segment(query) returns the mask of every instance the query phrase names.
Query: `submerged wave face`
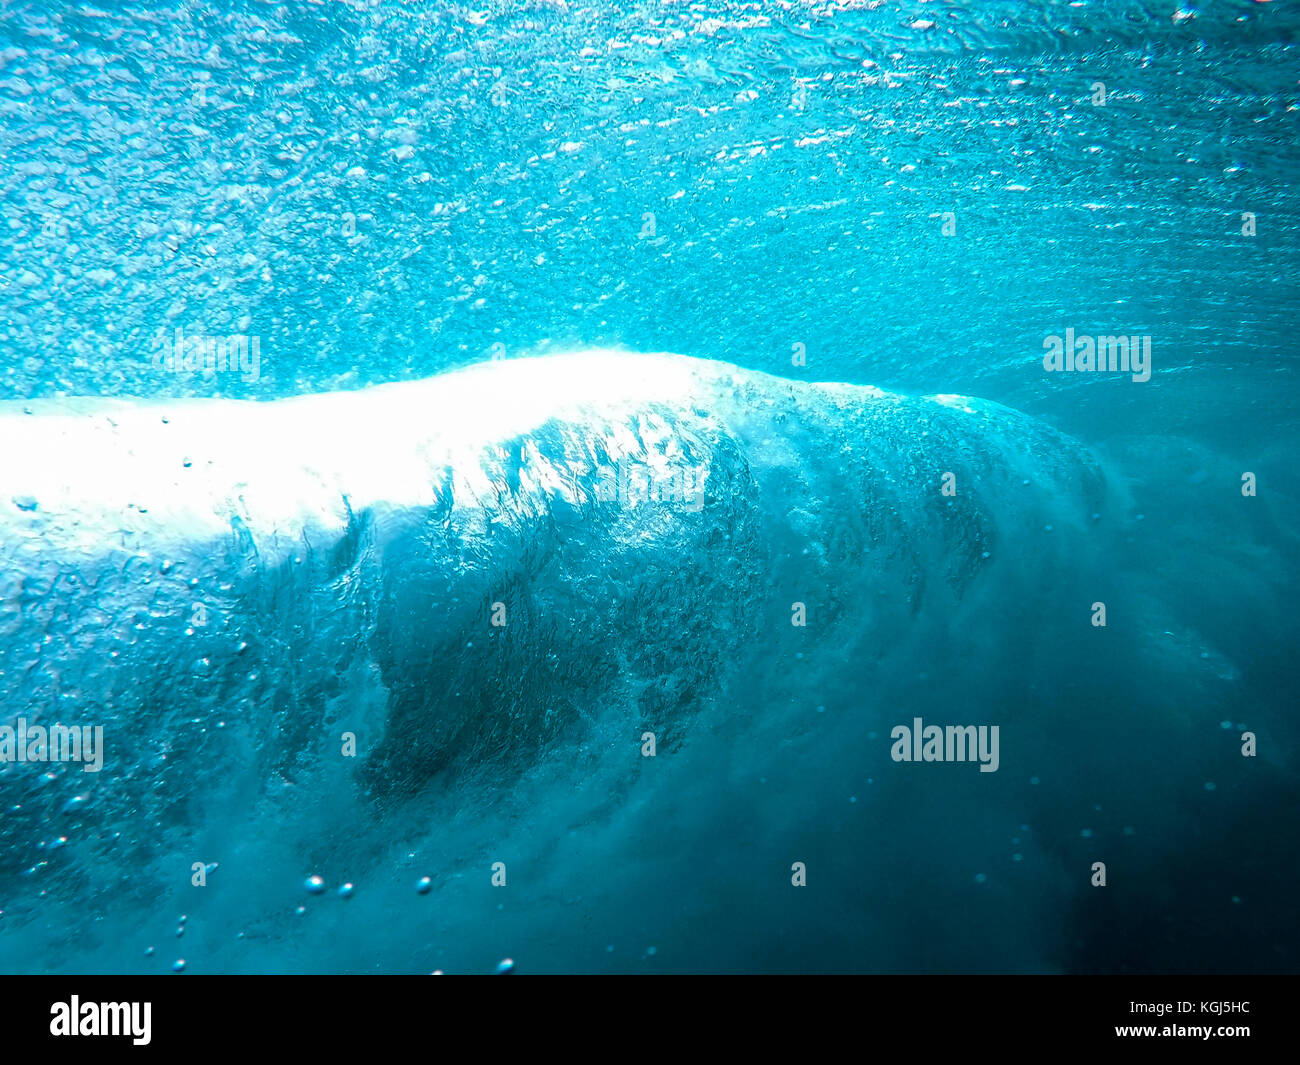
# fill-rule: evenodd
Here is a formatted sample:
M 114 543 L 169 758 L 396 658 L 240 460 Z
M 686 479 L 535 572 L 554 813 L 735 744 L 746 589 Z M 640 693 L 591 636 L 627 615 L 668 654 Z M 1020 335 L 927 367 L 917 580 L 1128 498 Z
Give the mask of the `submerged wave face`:
M 594 352 L 483 364 L 423 381 L 277 401 L 33 402 L 0 410 L 0 447 L 30 456 L 0 473 L 0 696 L 33 726 L 102 725 L 102 770 L 45 761 L 0 763 L 0 845 L 6 969 L 154 970 L 169 908 L 181 915 L 188 971 L 479 971 L 523 953 L 534 971 L 977 969 L 1044 970 L 1114 966 L 1114 945 L 1089 954 L 1093 920 L 1140 938 L 1148 911 L 1130 895 L 1112 909 L 1085 903 L 1095 859 L 1159 875 L 1208 824 L 1180 809 L 1210 774 L 1257 800 L 1287 802 L 1285 759 L 1274 746 L 1254 769 L 1235 766 L 1240 670 L 1124 566 L 1138 531 L 1127 492 L 1079 442 L 999 404 L 955 396 L 908 397 L 857 385 L 799 383 L 686 356 Z M 1000 737 L 954 765 L 920 758 L 923 725 L 997 727 Z M 1173 746 L 1179 755 L 1134 773 L 1125 754 Z M 1095 622 L 1099 598 L 1128 615 L 1114 638 Z M 917 728 L 917 761 L 897 755 L 897 728 Z M 300 897 L 309 872 L 348 895 Z M 1283 607 L 1256 590 L 1262 625 L 1275 623 Z
M 306 795 L 327 794 L 363 827 L 381 812 L 399 821 L 435 793 L 457 808 L 473 787 L 509 788 L 539 763 L 617 765 L 624 786 L 649 732 L 665 761 L 737 717 L 770 729 L 749 687 L 782 663 L 822 672 L 847 656 L 861 667 L 854 685 L 917 649 L 918 634 L 948 632 L 943 654 L 969 654 L 952 633 L 975 618 L 987 590 L 1081 553 L 1098 528 L 1107 493 L 1099 466 L 1076 442 L 1002 406 L 959 397 L 910 398 L 860 386 L 799 384 L 697 359 L 598 352 L 489 364 L 422 382 L 263 404 L 210 401 L 11 408 L 0 417 L 3 445 L 27 448 L 34 460 L 2 474 L 6 533 L 0 546 L 0 695 L 34 726 L 84 717 L 104 726 L 103 775 L 38 762 L 1 768 L 0 853 L 29 856 L 0 880 L 12 924 L 63 898 L 113 914 L 124 904 L 122 874 L 147 899 L 222 820 L 281 825 Z M 386 829 L 354 828 L 352 844 L 367 852 L 387 842 Z M 308 823 L 293 844 L 311 853 L 327 829 Z
M 271 752 L 277 771 L 345 722 L 328 709 L 350 676 L 374 688 L 381 713 L 352 723 L 377 743 L 359 771 L 368 791 L 418 790 L 431 774 L 460 762 L 530 755 L 574 721 L 608 714 L 676 730 L 686 709 L 712 696 L 750 646 L 791 629 L 792 603 L 803 602 L 822 633 L 860 640 L 864 625 L 879 650 L 921 610 L 954 610 L 971 584 L 1004 561 L 1006 535 L 1053 518 L 1058 544 L 1099 516 L 1102 477 L 1081 447 L 1003 407 L 960 398 L 914 400 L 855 386 L 799 385 L 695 359 L 592 353 L 527 362 L 503 362 L 429 382 L 255 408 L 245 404 L 110 405 L 75 417 L 13 412 L 2 423 L 6 442 L 46 455 L 49 464 L 5 471 L 9 532 L 3 547 L 5 623 L 0 653 L 7 705 L 26 705 L 33 723 L 55 719 L 66 702 L 111 708 L 132 764 L 147 765 L 189 732 L 205 733 L 234 707 L 240 720 L 223 740 L 255 747 L 268 727 L 282 736 Z M 128 809 L 159 793 L 175 802 L 177 773 L 203 788 L 203 771 L 172 756 L 136 781 Z M 46 798 L 28 811 L 38 824 L 73 796 L 41 784 Z M 179 745 L 212 764 L 207 740 Z M 1070 499 L 1078 513 L 1063 516 L 1057 499 Z

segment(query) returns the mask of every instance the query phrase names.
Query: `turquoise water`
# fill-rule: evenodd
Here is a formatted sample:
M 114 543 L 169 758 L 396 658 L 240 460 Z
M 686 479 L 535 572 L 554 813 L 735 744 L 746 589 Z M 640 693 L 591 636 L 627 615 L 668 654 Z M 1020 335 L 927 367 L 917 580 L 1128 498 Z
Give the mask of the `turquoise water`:
M 106 766 L 89 787 L 77 766 L 0 764 L 0 969 L 186 971 L 490 971 L 507 955 L 524 971 L 1295 971 L 1296 600 L 1299 14 L 1287 3 L 1038 3 L 270 4 L 6 4 L 0 14 L 0 134 L 6 226 L 0 230 L 0 719 L 103 724 Z M 896 762 L 889 734 L 917 717 L 940 725 L 1001 724 L 1000 768 Z M 710 477 L 666 507 L 599 492 L 597 472 L 654 459 Z M 1046 370 L 1044 351 L 1073 338 L 1149 338 L 1149 372 Z M 628 360 L 618 352 L 673 353 L 699 362 Z

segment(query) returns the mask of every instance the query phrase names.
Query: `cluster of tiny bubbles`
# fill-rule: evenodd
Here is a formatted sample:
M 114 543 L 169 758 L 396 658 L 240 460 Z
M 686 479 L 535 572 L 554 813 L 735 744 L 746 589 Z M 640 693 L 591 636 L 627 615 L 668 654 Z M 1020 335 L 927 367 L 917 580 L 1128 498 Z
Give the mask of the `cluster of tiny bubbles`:
M 429 876 L 424 876 L 419 879 L 416 886 L 417 893 L 423 895 L 428 894 L 431 889 L 432 881 Z

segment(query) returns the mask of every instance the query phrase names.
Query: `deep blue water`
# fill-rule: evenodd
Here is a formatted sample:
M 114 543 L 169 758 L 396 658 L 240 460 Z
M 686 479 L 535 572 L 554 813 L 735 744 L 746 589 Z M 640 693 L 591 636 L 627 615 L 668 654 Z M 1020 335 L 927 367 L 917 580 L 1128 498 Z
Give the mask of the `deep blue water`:
M 523 972 L 1295 971 L 1300 968 L 1297 620 L 1300 13 L 1290 2 L 512 3 L 31 3 L 0 5 L 0 815 L 0 972 L 235 972 L 490 972 L 506 956 Z M 892 730 L 914 722 L 1000 728 L 998 768 L 892 758 Z M 5 756 L 3 726 L 102 725 L 104 768 Z M 1087 355 L 1109 336 L 1149 355 L 1137 367 L 1047 369 L 1055 338 Z M 669 500 L 639 497 L 627 469 L 687 476 Z

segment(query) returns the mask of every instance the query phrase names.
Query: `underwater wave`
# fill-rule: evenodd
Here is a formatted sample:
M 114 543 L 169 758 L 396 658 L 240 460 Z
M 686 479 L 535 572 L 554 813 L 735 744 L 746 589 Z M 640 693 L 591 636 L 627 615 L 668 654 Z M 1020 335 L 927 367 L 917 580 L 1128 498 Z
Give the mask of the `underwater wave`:
M 841 935 L 844 968 L 965 968 L 997 951 L 1008 970 L 1064 967 L 1062 841 L 1101 785 L 1131 837 L 1201 779 L 1197 761 L 1133 780 L 1100 735 L 1200 748 L 1208 734 L 1180 718 L 1184 696 L 1212 713 L 1239 670 L 1151 597 L 1141 627 L 1116 640 L 1095 624 L 1097 588 L 1116 582 L 1116 555 L 1130 530 L 1126 482 L 1079 442 L 1000 404 L 951 395 L 914 398 L 857 385 L 802 383 L 686 356 L 595 351 L 488 363 L 425 380 L 276 401 L 33 401 L 0 409 L 0 448 L 21 450 L 26 461 L 0 469 L 0 692 L 11 729 L 98 725 L 102 772 L 76 760 L 0 762 L 0 895 L 4 896 L 5 968 L 131 968 L 164 897 L 175 900 L 190 959 L 213 971 L 277 968 L 426 970 L 433 963 L 480 967 L 546 928 L 559 937 L 570 907 L 628 937 L 628 906 L 643 908 L 647 928 L 718 937 L 700 952 L 677 943 L 677 968 L 784 968 Z M 1002 743 L 991 769 L 893 758 L 895 728 L 997 724 Z M 413 887 L 422 873 L 436 886 L 443 938 L 418 943 L 379 916 L 429 904 Z M 648 963 L 650 947 L 575 960 L 572 939 L 533 957 L 533 968 Z M 958 893 L 925 934 L 898 925 L 896 896 Z M 816 905 L 776 901 L 795 861 L 839 886 Z M 802 937 L 758 937 L 719 931 L 769 909 L 804 927 Z M 295 890 L 310 869 L 350 891 L 307 913 Z M 1028 860 L 1046 885 L 1039 903 L 1005 906 L 1013 872 Z M 522 890 L 503 919 L 490 889 L 498 866 Z M 1003 871 L 986 868 L 991 837 L 1006 837 Z M 661 908 L 684 894 L 690 904 L 666 923 Z M 211 880 L 195 904 L 189 870 Z M 719 892 L 716 884 L 744 876 L 745 892 Z

